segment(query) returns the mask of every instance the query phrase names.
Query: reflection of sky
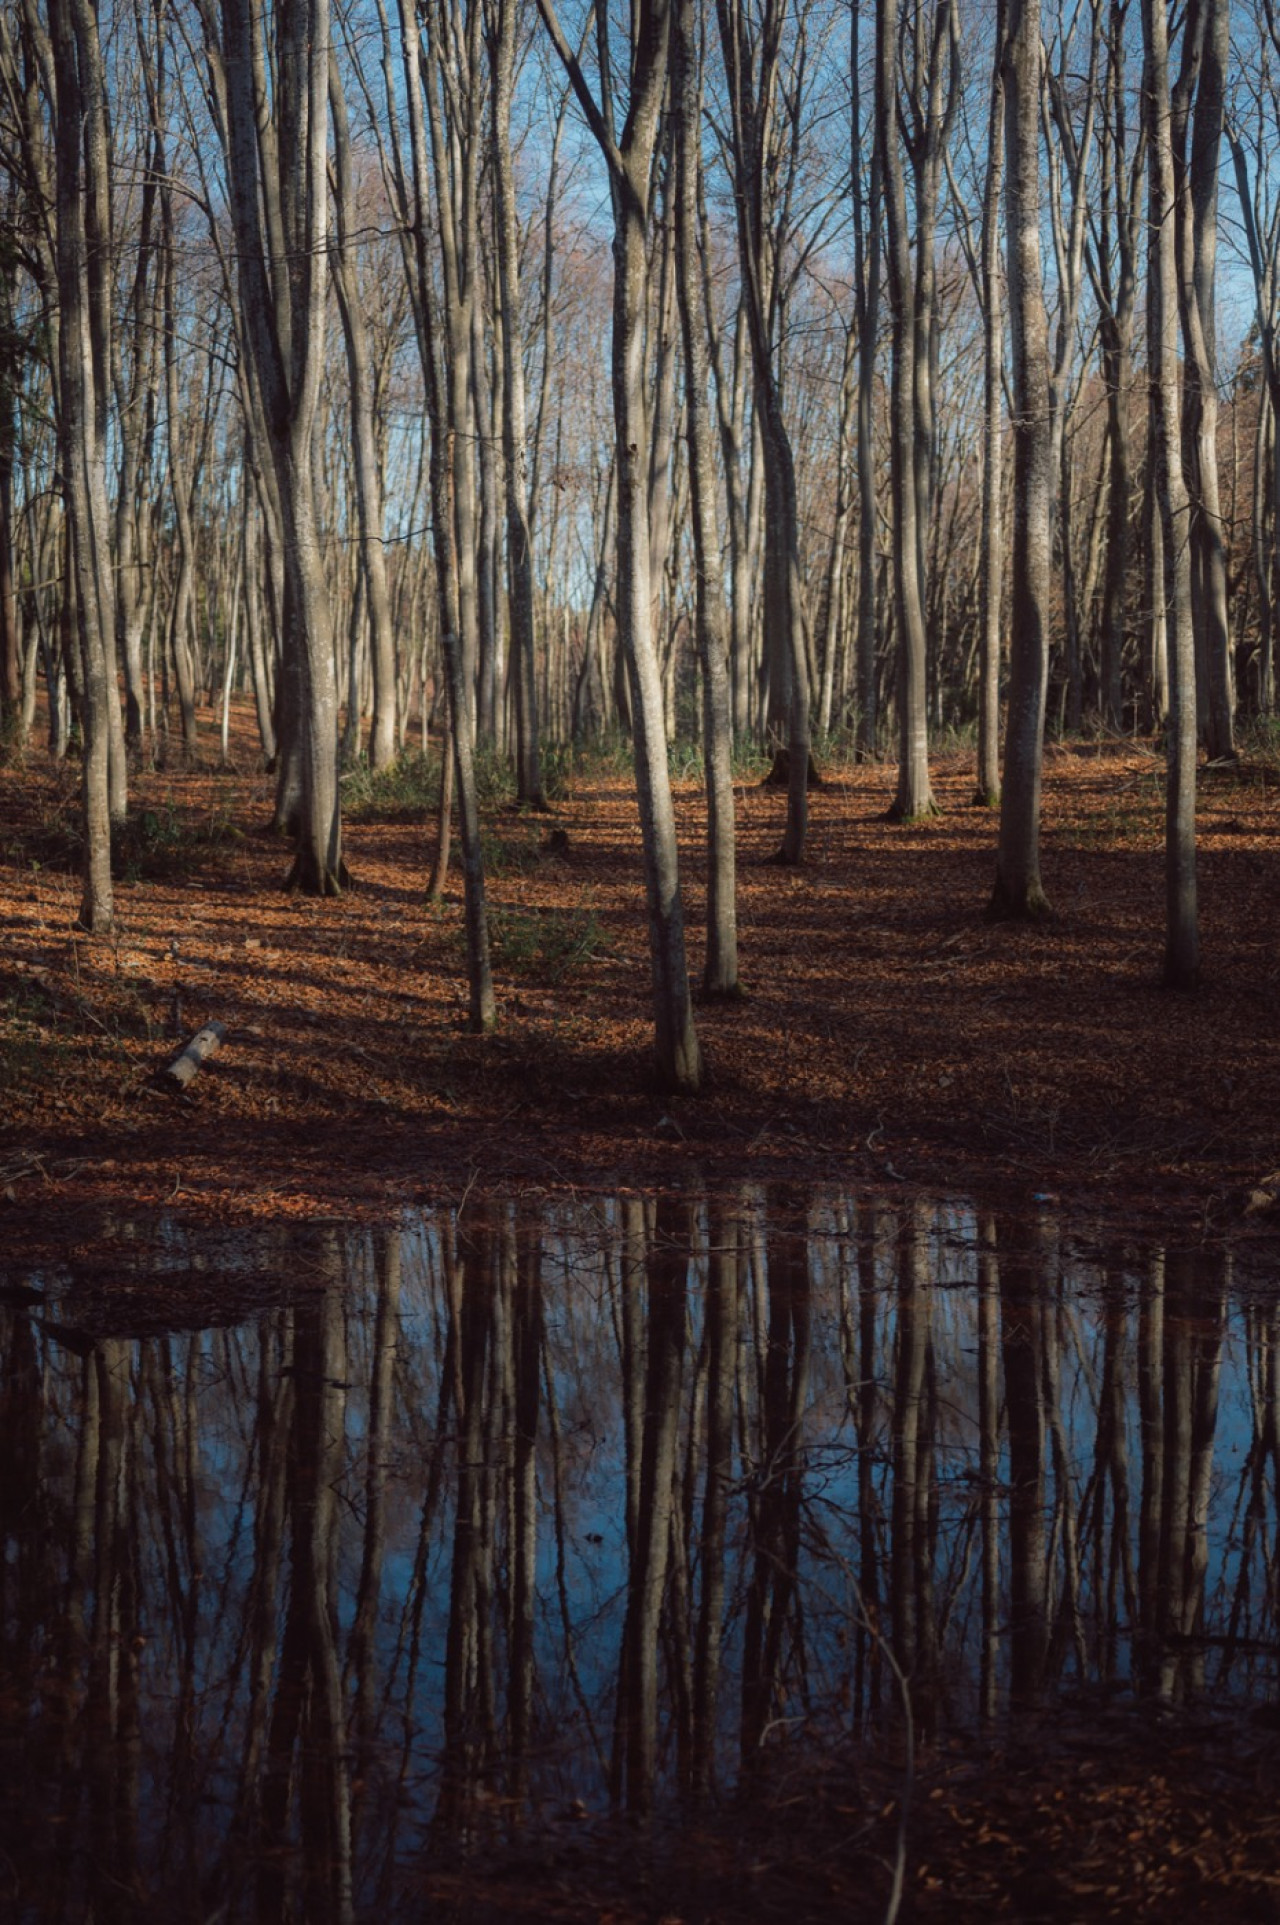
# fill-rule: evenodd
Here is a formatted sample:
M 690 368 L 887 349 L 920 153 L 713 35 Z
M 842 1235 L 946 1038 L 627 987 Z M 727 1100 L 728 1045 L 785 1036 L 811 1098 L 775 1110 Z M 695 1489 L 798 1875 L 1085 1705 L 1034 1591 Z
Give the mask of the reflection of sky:
M 262 1414 L 280 1390 L 293 1313 L 287 1306 L 226 1328 L 110 1341 L 100 1347 L 117 1383 L 127 1436 L 122 1471 L 137 1581 L 148 1834 L 159 1841 L 173 1822 L 169 1801 L 175 1758 L 187 1756 L 197 1784 L 196 1836 L 216 1841 L 236 1801 L 246 1732 L 254 1615 L 260 1604 Z M 617 1207 L 598 1203 L 554 1211 L 542 1228 L 543 1361 L 536 1463 L 538 1519 L 533 1794 L 550 1799 L 605 1797 L 587 1726 L 607 1760 L 627 1591 L 626 1460 L 620 1339 L 622 1295 L 644 1283 L 624 1276 Z M 886 1211 L 860 1220 L 838 1199 L 810 1208 L 811 1355 L 799 1451 L 805 1477 L 801 1531 L 802 1621 L 791 1624 L 773 1716 L 849 1725 L 861 1579 L 864 1483 L 875 1488 L 878 1596 L 888 1598 L 900 1224 Z M 405 1784 L 411 1829 L 426 1823 L 443 1738 L 442 1705 L 454 1551 L 453 1486 L 446 1475 L 422 1546 L 423 1494 L 433 1451 L 453 1466 L 457 1423 L 446 1402 L 444 1439 L 437 1435 L 448 1337 L 445 1225 L 426 1216 L 403 1226 L 385 1491 L 385 1542 L 376 1643 L 377 1741 L 365 1775 L 390 1798 Z M 1118 1678 L 1130 1675 L 1128 1602 L 1117 1584 L 1118 1626 L 1109 1628 L 1088 1555 L 1081 1560 L 1077 1631 L 1061 1616 L 1065 1546 L 1091 1488 L 1106 1343 L 1118 1344 L 1124 1367 L 1129 1556 L 1135 1571 L 1144 1464 L 1135 1388 L 1140 1298 L 1161 1272 L 1148 1254 L 1086 1251 L 1046 1217 L 1035 1244 L 1048 1342 L 1044 1365 L 1046 1565 L 1054 1667 L 1064 1681 L 1094 1684 L 1113 1629 Z M 955 1717 L 972 1711 L 982 1634 L 976 1220 L 960 1208 L 932 1210 L 922 1224 L 929 1263 L 916 1314 L 927 1322 L 932 1441 L 920 1465 L 932 1481 L 930 1567 L 940 1630 L 944 1704 Z M 1270 1368 L 1273 1319 L 1250 1276 L 1202 1253 L 1197 1274 L 1207 1310 L 1216 1291 L 1225 1305 L 1208 1521 L 1204 1683 L 1216 1693 L 1269 1700 L 1276 1694 L 1275 1463 L 1267 1467 L 1249 1568 L 1243 1572 L 1246 1469 L 1256 1434 L 1255 1393 Z M 333 1231 L 302 1246 L 244 1241 L 211 1253 L 224 1276 L 276 1273 L 299 1302 L 331 1283 L 337 1377 L 330 1407 L 341 1450 L 333 1517 L 334 1619 L 341 1665 L 349 1642 L 361 1565 L 378 1268 L 374 1234 Z M 718 1708 L 731 1777 L 746 1592 L 753 1572 L 743 1447 L 756 1451 L 772 1231 L 755 1202 L 742 1300 L 734 1486 L 726 1558 L 725 1678 Z M 56 1643 L 54 1597 L 68 1595 L 84 1416 L 84 1360 L 38 1328 L 44 1414 L 44 1556 L 58 1578 L 39 1609 L 10 1601 L 9 1642 Z M 679 1451 L 689 1513 L 689 1625 L 701 1598 L 702 1390 L 706 1273 L 704 1217 L 689 1267 Z M 501 1719 L 508 1657 L 502 1594 L 506 1576 L 508 1407 L 489 1426 L 495 1546 L 490 1622 L 496 1715 Z M 139 1247 L 138 1265 L 173 1272 L 194 1255 L 184 1236 L 164 1230 Z M 261 1603 L 280 1638 L 288 1592 L 289 1528 L 286 1520 L 276 1590 Z M 43 1277 L 55 1318 L 78 1301 L 74 1277 Z M 1002 1587 L 1008 1584 L 1006 1437 L 999 1454 Z M 859 1397 L 869 1381 L 876 1391 L 873 1428 L 859 1439 Z M 488 1394 L 510 1399 L 511 1385 L 490 1352 Z M 194 1643 L 187 1650 L 183 1604 L 195 1595 Z M 5 1547 L 11 1574 L 25 1569 L 16 1539 Z M 90 1624 L 94 1561 L 82 1556 Z M 860 1348 L 865 1303 L 873 1335 L 869 1355 Z M 1232 1633 L 1257 1645 L 1229 1650 Z

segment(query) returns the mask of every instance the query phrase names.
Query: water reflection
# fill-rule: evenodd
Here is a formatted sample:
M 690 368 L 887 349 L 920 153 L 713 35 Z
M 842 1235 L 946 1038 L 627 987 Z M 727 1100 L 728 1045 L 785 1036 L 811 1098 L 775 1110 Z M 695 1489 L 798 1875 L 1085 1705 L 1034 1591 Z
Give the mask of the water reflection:
M 71 1276 L 10 1277 L 0 1299 L 0 1887 L 18 1919 L 349 1919 L 413 1914 L 421 1864 L 510 1835 L 527 1816 L 609 1803 L 637 1814 L 741 1793 L 781 1749 L 864 1740 L 909 1712 L 918 1731 L 1002 1718 L 1058 1692 L 1275 1700 L 1277 1678 L 1277 1302 L 1219 1251 L 1086 1254 L 1058 1222 L 755 1192 L 708 1202 L 628 1197 L 544 1209 L 425 1217 L 380 1234 L 329 1228 L 220 1252 L 225 1286 L 278 1271 L 277 1306 L 220 1327 L 140 1334 Z M 179 1276 L 190 1255 L 180 1229 L 159 1225 L 149 1244 L 155 1266 Z

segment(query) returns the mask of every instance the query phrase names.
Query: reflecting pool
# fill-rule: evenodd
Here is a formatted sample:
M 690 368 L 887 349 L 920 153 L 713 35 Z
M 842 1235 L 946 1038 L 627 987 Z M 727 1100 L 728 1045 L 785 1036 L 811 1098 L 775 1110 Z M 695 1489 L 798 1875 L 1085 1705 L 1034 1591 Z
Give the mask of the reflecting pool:
M 95 1275 L 0 1270 L 0 1915 L 24 1921 L 421 1918 L 421 1871 L 602 1811 L 660 1823 L 741 1800 L 787 1757 L 853 1759 L 886 1736 L 903 1748 L 1061 1703 L 1277 1706 L 1280 1294 L 1274 1261 L 1224 1250 L 1095 1246 L 1055 1215 L 987 1217 L 962 1204 L 891 1206 L 833 1195 L 750 1189 L 717 1198 L 608 1196 L 422 1212 L 377 1232 L 333 1225 L 199 1236 L 176 1219 L 104 1223 Z

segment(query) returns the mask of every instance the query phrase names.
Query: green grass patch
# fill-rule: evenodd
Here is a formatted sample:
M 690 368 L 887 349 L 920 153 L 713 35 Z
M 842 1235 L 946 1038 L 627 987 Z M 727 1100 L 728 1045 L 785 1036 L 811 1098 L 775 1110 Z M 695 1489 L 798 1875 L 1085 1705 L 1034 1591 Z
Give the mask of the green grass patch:
M 375 772 L 363 761 L 342 776 L 342 804 L 344 813 L 350 821 L 392 823 L 418 820 L 438 807 L 441 763 L 437 752 L 406 751 L 387 769 Z
M 593 910 L 532 910 L 492 906 L 489 911 L 489 931 L 493 963 L 515 974 L 554 984 L 558 984 L 608 950 L 608 937 Z

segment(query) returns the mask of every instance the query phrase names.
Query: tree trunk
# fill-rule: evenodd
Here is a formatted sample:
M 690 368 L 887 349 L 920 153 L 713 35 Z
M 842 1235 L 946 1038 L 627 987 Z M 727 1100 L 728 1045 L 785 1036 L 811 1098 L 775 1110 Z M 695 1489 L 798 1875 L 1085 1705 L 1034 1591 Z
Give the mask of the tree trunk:
M 1176 203 L 1168 72 L 1168 22 L 1164 0 L 1143 0 L 1144 93 L 1149 155 L 1149 359 L 1153 406 L 1151 455 L 1162 538 L 1166 618 L 1169 626 L 1166 821 L 1166 938 L 1164 978 L 1169 987 L 1192 989 L 1199 975 L 1195 821 L 1196 747 L 1195 653 L 1191 598 L 1190 507 L 1183 474 L 1179 414 L 1177 320 Z
M 896 794 L 889 813 L 894 820 L 910 821 L 937 812 L 929 776 L 927 746 L 927 647 L 919 560 L 922 538 L 918 523 L 915 435 L 917 426 L 914 387 L 916 358 L 915 302 L 903 164 L 898 138 L 897 80 L 898 0 L 876 0 L 876 141 L 884 193 L 887 237 L 886 260 L 891 320 L 890 472 L 894 535 L 892 564 L 898 669 L 899 772 Z
M 508 602 L 510 629 L 510 670 L 515 699 L 517 799 L 535 810 L 547 807 L 541 770 L 535 663 L 535 632 L 531 538 L 528 513 L 528 465 L 523 343 L 520 321 L 519 228 L 510 140 L 510 111 L 514 83 L 516 0 L 500 0 L 497 30 L 489 39 L 492 91 L 495 224 L 503 372 L 502 425 L 506 511 Z
M 1007 48 L 1005 55 L 1007 274 L 1009 293 L 1014 412 L 1014 449 L 1010 683 L 996 879 L 991 908 L 996 915 L 1035 918 L 1048 912 L 1039 869 L 1040 799 L 1048 660 L 1052 438 L 1046 404 L 1049 368 L 1040 254 L 1039 108 L 1040 28 L 1039 0 L 1009 0 Z
M 335 55 L 330 55 L 329 90 L 334 137 L 334 166 L 337 243 L 330 256 L 346 347 L 349 376 L 356 496 L 373 678 L 373 714 L 369 745 L 369 764 L 375 771 L 386 768 L 395 760 L 395 650 L 387 585 L 382 476 L 375 435 L 373 387 L 362 299 L 349 254 L 354 219 L 349 130 L 344 96 Z
M 108 672 L 114 628 L 114 595 L 105 482 L 105 454 L 110 353 L 110 245 L 104 79 L 96 19 L 87 0 L 49 0 L 49 23 L 58 80 L 56 123 L 56 255 L 59 301 L 59 437 L 77 615 L 83 745 L 82 806 L 85 841 L 84 885 L 78 921 L 94 935 L 110 930 L 114 917 L 110 854 L 110 705 L 115 698 Z
M 648 505 L 648 436 L 644 371 L 652 165 L 658 116 L 668 76 L 669 0 L 638 0 L 632 14 L 631 99 L 621 145 L 613 136 L 611 98 L 606 94 L 607 114 L 598 106 L 563 35 L 550 0 L 539 0 L 541 13 L 610 170 L 615 228 L 612 354 L 612 382 L 616 444 L 618 556 L 617 620 L 630 690 L 637 790 L 641 823 L 651 956 L 657 1073 L 664 1088 L 696 1092 L 703 1069 L 689 991 L 675 826 L 667 758 L 661 677 L 653 639 L 650 595 Z M 607 24 L 599 11 L 596 24 L 608 68 Z
M 988 148 L 981 231 L 981 266 L 983 337 L 983 460 L 979 572 L 979 682 L 976 805 L 994 809 L 1000 801 L 999 731 L 1003 554 L 1002 495 L 1003 320 L 999 264 L 999 214 L 1003 169 L 1005 3 L 1001 0 L 997 10 L 988 128 Z
M 273 86 L 267 99 L 261 0 L 223 0 L 223 54 L 226 72 L 228 163 L 244 319 L 277 483 L 286 588 L 279 734 L 286 763 L 297 770 L 296 850 L 287 885 L 315 895 L 338 894 L 345 885 L 338 779 L 338 702 L 328 593 L 320 549 L 314 491 L 313 438 L 323 356 L 327 260 L 328 0 L 283 0 L 274 15 Z
M 1207 701 L 1201 723 L 1210 759 L 1235 759 L 1225 547 L 1219 493 L 1217 422 L 1216 328 L 1214 295 L 1219 160 L 1224 122 L 1230 15 L 1229 0 L 1193 0 L 1184 25 L 1182 68 L 1171 105 L 1171 134 L 1176 195 L 1177 273 L 1185 367 L 1181 457 L 1191 509 L 1190 531 L 1193 604 L 1197 659 Z
M 708 882 L 707 945 L 703 979 L 703 993 L 724 998 L 739 995 L 737 951 L 735 849 L 727 622 L 719 545 L 713 431 L 708 402 L 707 318 L 701 305 L 696 256 L 701 117 L 701 90 L 693 0 L 677 0 L 672 67 L 672 110 L 675 121 L 676 161 L 675 226 L 676 264 L 685 367 L 685 408 L 696 575 L 695 623 L 703 680 L 703 728 L 708 817 Z

